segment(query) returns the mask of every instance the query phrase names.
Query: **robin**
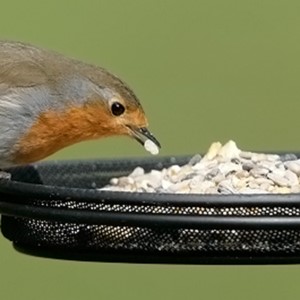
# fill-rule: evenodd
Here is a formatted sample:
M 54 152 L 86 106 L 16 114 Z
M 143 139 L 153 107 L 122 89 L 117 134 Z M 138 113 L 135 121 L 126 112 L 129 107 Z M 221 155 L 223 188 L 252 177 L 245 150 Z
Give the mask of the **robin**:
M 67 146 L 83 141 L 116 135 L 129 135 L 145 146 L 145 148 L 154 154 L 158 153 L 159 143 L 153 135 L 147 129 L 148 122 L 143 109 L 138 99 L 132 90 L 119 78 L 100 67 L 88 64 L 69 58 L 57 53 L 19 42 L 1 41 L 0 46 L 0 169 L 35 162 L 44 158 Z

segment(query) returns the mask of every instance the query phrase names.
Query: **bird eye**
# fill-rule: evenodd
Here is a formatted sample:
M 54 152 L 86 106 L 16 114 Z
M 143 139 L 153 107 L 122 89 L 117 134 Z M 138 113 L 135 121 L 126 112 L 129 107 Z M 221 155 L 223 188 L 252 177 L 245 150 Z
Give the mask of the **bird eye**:
M 122 115 L 123 114 L 125 110 L 124 106 L 120 103 L 118 102 L 114 102 L 114 104 L 113 102 L 111 106 L 111 110 L 113 114 L 113 115 L 118 116 Z

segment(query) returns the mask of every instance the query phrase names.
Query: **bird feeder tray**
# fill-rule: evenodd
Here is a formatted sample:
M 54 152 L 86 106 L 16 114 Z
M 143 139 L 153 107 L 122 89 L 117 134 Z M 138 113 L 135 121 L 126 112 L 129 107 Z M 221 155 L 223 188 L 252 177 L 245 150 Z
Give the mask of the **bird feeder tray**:
M 16 249 L 24 253 L 45 257 L 79 260 L 145 263 L 210 264 L 235 264 L 300 263 L 300 194 L 230 195 L 161 194 L 102 191 L 98 190 L 109 182 L 111 178 L 129 174 L 137 166 L 141 166 L 147 171 L 164 168 L 174 164 L 182 165 L 189 161 L 190 156 L 183 157 L 143 158 L 115 160 L 52 161 L 10 169 L 11 179 L 0 179 L 0 198 L 1 230 L 4 236 L 11 241 Z

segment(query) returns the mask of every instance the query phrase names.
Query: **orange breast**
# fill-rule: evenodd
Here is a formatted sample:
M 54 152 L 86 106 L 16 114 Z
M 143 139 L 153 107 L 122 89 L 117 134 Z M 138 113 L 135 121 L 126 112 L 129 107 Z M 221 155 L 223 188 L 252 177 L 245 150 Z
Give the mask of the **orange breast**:
M 18 164 L 23 164 L 37 161 L 42 159 L 65 147 L 81 141 L 103 137 L 115 134 L 123 134 L 126 132 L 119 132 L 114 126 L 113 118 L 103 109 L 98 105 L 88 105 L 90 106 L 78 107 L 72 107 L 62 113 L 63 112 L 52 111 L 48 111 L 42 114 L 26 134 L 22 137 L 14 149 L 14 154 L 13 161 Z

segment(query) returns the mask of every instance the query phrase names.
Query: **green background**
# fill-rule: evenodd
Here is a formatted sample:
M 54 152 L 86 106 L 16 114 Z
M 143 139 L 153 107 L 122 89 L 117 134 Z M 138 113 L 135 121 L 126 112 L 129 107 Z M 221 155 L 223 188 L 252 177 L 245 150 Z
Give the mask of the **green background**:
M 242 149 L 267 150 L 300 150 L 300 145 L 298 129 L 300 104 L 299 100 L 300 50 L 300 1 L 266 0 L 237 1 L 229 0 L 185 1 L 159 0 L 154 1 L 122 0 L 93 1 L 83 0 L 64 1 L 60 0 L 42 1 L 35 0 L 19 1 L 1 1 L 0 20 L 0 38 L 21 40 L 55 50 L 76 58 L 104 66 L 120 76 L 131 85 L 141 100 L 150 122 L 150 128 L 163 145 L 161 155 L 203 153 L 214 140 L 224 142 L 233 138 Z M 0 242 L 0 299 L 74 299 L 291 299 L 298 299 L 300 294 L 300 268 L 296 266 L 180 266 L 89 263 L 51 260 L 32 257 L 17 253 L 2 236 Z M 85 143 L 70 147 L 56 154 L 52 158 L 74 158 L 148 156 L 139 144 L 128 138 L 123 137 Z

